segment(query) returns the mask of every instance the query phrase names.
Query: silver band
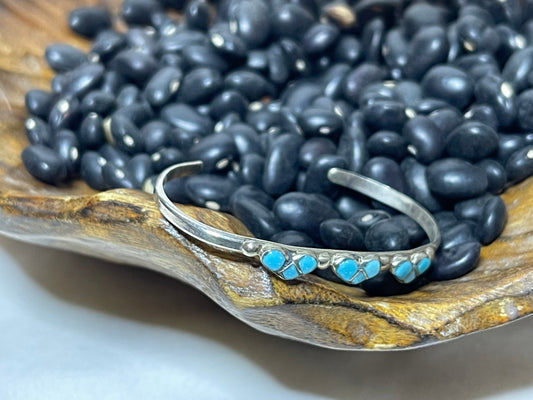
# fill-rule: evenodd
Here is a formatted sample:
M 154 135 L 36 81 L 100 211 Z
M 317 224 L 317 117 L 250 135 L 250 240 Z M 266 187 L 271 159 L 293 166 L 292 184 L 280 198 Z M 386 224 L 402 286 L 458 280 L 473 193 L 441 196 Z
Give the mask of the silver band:
M 311 272 L 316 268 L 324 269 L 331 268 L 340 279 L 351 284 L 358 284 L 377 275 L 382 271 L 389 270 L 397 280 L 403 283 L 410 283 L 429 268 L 440 242 L 440 233 L 436 222 L 430 213 L 411 198 L 379 182 L 352 172 L 337 168 L 333 168 L 328 171 L 327 178 L 332 182 L 361 193 L 409 216 L 423 228 L 430 242 L 414 249 L 385 252 L 371 252 L 310 248 L 285 245 L 265 240 L 240 235 L 217 229 L 198 221 L 180 210 L 169 198 L 165 192 L 164 185 L 168 180 L 200 173 L 204 164 L 200 160 L 173 165 L 161 172 L 156 181 L 154 195 L 161 213 L 170 223 L 184 233 L 210 246 L 222 251 L 240 254 L 258 261 L 264 267 L 281 278 L 288 280 Z

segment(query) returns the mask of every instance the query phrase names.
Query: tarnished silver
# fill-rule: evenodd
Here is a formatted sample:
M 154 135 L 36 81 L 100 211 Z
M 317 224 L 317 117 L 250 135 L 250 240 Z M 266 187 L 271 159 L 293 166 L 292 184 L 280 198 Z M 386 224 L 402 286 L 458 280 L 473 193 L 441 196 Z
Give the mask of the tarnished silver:
M 196 174 L 202 171 L 203 164 L 200 160 L 177 164 L 166 168 L 158 177 L 155 184 L 154 196 L 161 213 L 172 225 L 184 233 L 218 250 L 242 255 L 256 260 L 269 270 L 284 279 L 293 279 L 311 271 L 315 268 L 324 269 L 331 267 L 340 278 L 351 284 L 357 284 L 376 275 L 380 272 L 388 270 L 401 282 L 408 283 L 426 270 L 440 244 L 441 238 L 437 223 L 429 212 L 411 198 L 386 185 L 353 172 L 337 168 L 329 169 L 327 176 L 331 182 L 361 193 L 409 216 L 422 227 L 429 239 L 428 243 L 413 249 L 383 252 L 372 252 L 311 248 L 285 245 L 266 240 L 236 234 L 214 228 L 191 217 L 179 209 L 169 198 L 165 192 L 164 185 L 169 180 Z

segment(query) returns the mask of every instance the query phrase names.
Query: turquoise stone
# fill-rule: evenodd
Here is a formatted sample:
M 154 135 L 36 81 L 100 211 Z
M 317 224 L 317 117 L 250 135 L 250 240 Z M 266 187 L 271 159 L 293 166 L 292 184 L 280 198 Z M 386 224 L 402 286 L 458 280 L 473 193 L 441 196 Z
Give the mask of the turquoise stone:
M 430 259 L 426 257 L 419 261 L 416 265 L 416 269 L 418 273 L 418 274 L 422 274 L 426 271 L 428 270 L 431 265 L 431 261 Z
M 351 281 L 352 278 L 358 270 L 359 266 L 358 265 L 354 260 L 350 259 L 345 259 L 339 263 L 336 268 L 336 272 L 338 276 L 342 279 L 346 281 Z
M 369 279 L 376 276 L 380 272 L 381 264 L 378 260 L 373 260 L 368 262 L 367 262 L 363 268 L 368 278 Z
M 262 264 L 268 269 L 275 272 L 281 269 L 285 263 L 286 259 L 284 255 L 281 251 L 277 250 L 270 250 L 263 255 L 261 259 Z
M 405 282 L 405 280 L 412 271 L 413 270 L 413 266 L 411 262 L 409 261 L 404 261 L 397 266 L 393 269 L 393 273 L 400 281 Z
M 291 264 L 288 268 L 284 270 L 281 274 L 283 278 L 289 280 L 294 279 L 300 275 L 295 265 L 293 264 Z
M 307 274 L 313 271 L 317 266 L 317 261 L 313 256 L 307 255 L 302 256 L 298 261 L 298 265 L 300 270 L 302 274 Z
M 359 271 L 351 281 L 352 284 L 358 284 L 366 280 L 366 278 L 362 271 Z
M 413 269 L 406 277 L 403 281 L 403 283 L 410 283 L 415 280 L 416 276 L 417 276 L 415 270 Z

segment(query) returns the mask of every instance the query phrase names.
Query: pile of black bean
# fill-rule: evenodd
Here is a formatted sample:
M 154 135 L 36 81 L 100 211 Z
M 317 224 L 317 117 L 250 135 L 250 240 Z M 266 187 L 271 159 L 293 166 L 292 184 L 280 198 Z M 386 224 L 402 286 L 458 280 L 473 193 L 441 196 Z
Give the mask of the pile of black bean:
M 79 176 L 95 189 L 130 188 L 152 190 L 154 178 L 168 165 L 188 160 L 203 160 L 206 171 L 200 175 L 168 182 L 166 189 L 173 200 L 233 213 L 258 237 L 291 245 L 377 251 L 413 248 L 428 240 L 418 224 L 383 205 L 331 184 L 325 176 L 330 167 L 347 168 L 385 183 L 411 196 L 434 214 L 444 238 L 431 270 L 412 284 L 402 285 L 386 272 L 361 285 L 370 294 L 388 295 L 408 292 L 430 281 L 456 278 L 475 268 L 482 247 L 498 238 L 506 222 L 506 209 L 498 194 L 533 173 L 533 1 L 464 0 L 435 2 L 388 0 L 365 0 L 354 2 L 311 0 L 224 0 L 211 5 L 202 0 L 124 0 L 120 16 L 128 28 L 119 30 L 116 18 L 101 6 L 73 10 L 68 22 L 73 31 L 94 41 L 88 54 L 66 44 L 53 44 L 46 49 L 45 58 L 55 72 L 50 91 L 32 90 L 25 96 L 29 116 L 24 127 L 30 143 L 21 156 L 28 171 L 43 182 L 62 186 Z M 319 271 L 324 278 L 336 280 L 330 271 Z M 167 13 L 168 7 L 180 11 L 180 18 Z

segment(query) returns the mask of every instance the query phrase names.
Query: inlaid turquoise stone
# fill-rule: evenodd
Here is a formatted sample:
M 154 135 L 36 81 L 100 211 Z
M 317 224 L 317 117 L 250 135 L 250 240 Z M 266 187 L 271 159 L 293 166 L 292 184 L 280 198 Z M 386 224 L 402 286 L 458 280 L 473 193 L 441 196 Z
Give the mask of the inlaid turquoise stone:
M 366 278 L 363 272 L 361 271 L 359 271 L 351 281 L 352 284 L 358 284 L 366 280 Z
M 313 256 L 307 255 L 302 256 L 298 261 L 298 265 L 300 270 L 302 274 L 307 274 L 313 271 L 317 266 L 317 261 Z
M 336 271 L 337 275 L 342 279 L 346 281 L 351 281 L 352 278 L 358 270 L 359 267 L 357 263 L 352 259 L 344 259 L 344 260 L 340 262 L 337 266 Z
M 288 268 L 284 270 L 281 274 L 283 278 L 289 280 L 294 279 L 300 275 L 295 265 L 293 264 L 291 264 Z
M 416 269 L 418 273 L 418 274 L 422 274 L 426 271 L 428 270 L 431 265 L 431 261 L 430 259 L 426 257 L 419 261 L 416 265 Z
M 363 268 L 368 279 L 375 277 L 380 271 L 381 265 L 380 261 L 376 260 L 372 260 L 368 262 L 367 262 Z
M 417 276 L 415 270 L 413 269 L 406 277 L 403 281 L 403 283 L 410 283 L 415 280 L 415 279 Z
M 270 250 L 263 255 L 261 259 L 262 264 L 268 269 L 275 272 L 281 269 L 285 263 L 286 259 L 284 255 L 281 251 L 277 250 Z
M 393 273 L 400 281 L 405 282 L 410 273 L 413 271 L 413 266 L 411 262 L 409 261 L 405 261 L 396 266 L 392 271 Z

